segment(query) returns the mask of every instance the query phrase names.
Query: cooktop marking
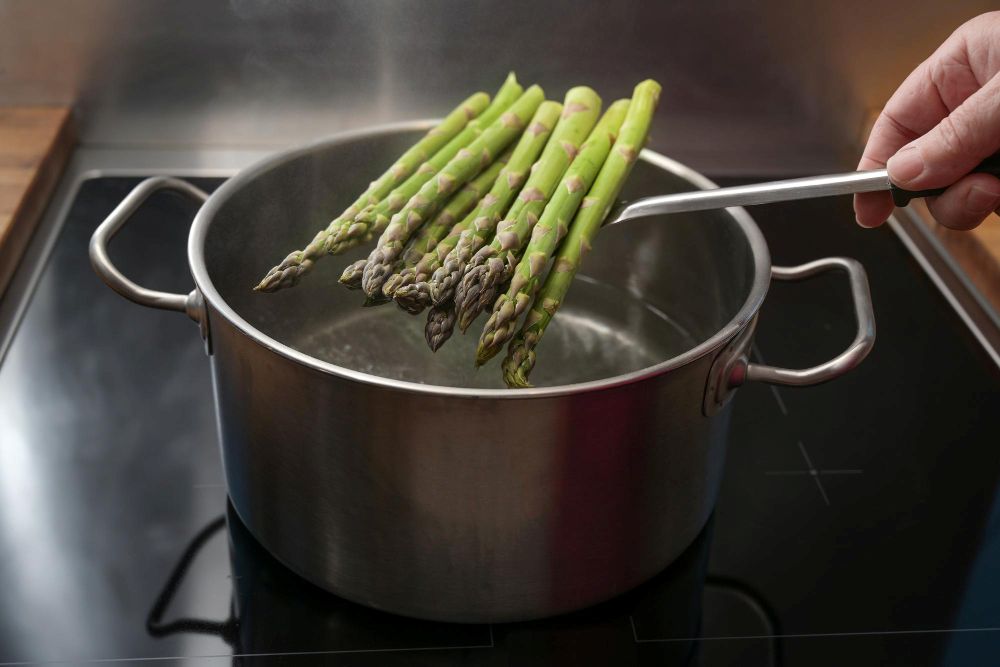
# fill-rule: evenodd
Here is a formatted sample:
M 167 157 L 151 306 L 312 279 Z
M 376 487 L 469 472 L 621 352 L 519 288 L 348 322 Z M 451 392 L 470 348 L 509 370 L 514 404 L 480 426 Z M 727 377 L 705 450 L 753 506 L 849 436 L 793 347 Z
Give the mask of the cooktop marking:
M 848 637 L 905 635 L 988 632 L 1000 632 L 1000 627 L 976 627 L 974 628 L 943 628 L 848 632 L 810 633 L 796 633 L 765 635 L 744 635 L 688 637 L 645 639 L 635 639 L 635 643 L 658 643 L 733 640 L 752 640 L 775 639 L 810 638 Z M 635 628 L 633 620 L 633 633 Z
M 839 469 L 821 470 L 814 466 L 801 439 L 797 440 L 797 445 L 807 466 L 806 470 L 783 470 L 765 471 L 764 475 L 775 476 L 791 476 L 808 474 L 815 480 L 817 488 L 826 506 L 831 505 L 828 495 L 820 479 L 822 475 L 834 475 L 863 474 L 861 469 Z M 779 409 L 784 416 L 788 417 L 788 409 L 776 385 L 769 385 Z M 753 355 L 760 364 L 767 364 L 757 344 L 753 343 L 751 349 Z
M 830 507 L 830 502 L 816 469 L 812 463 L 808 455 L 803 443 L 800 439 L 797 444 L 801 453 L 804 458 L 807 465 L 809 474 L 813 477 L 816 482 L 817 487 L 826 505 Z
M 784 416 L 788 416 L 787 408 L 779 392 L 778 388 L 774 385 L 769 385 L 772 392 L 780 410 Z

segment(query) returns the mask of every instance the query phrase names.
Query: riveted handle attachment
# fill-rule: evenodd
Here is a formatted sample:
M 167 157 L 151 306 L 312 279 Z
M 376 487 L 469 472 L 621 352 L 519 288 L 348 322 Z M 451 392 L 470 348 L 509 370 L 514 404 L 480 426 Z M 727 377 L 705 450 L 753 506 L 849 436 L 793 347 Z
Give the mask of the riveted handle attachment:
M 822 273 L 835 270 L 847 273 L 850 283 L 857 329 L 854 340 L 845 350 L 830 360 L 811 368 L 795 369 L 750 362 L 749 357 L 756 321 L 751 321 L 717 356 L 709 375 L 703 410 L 708 417 L 721 409 L 729 400 L 736 388 L 749 381 L 759 381 L 771 384 L 794 386 L 808 386 L 823 383 L 841 376 L 857 366 L 871 351 L 875 338 L 875 325 L 873 307 L 866 273 L 862 265 L 854 259 L 839 257 L 829 257 L 794 267 L 772 267 L 772 279 L 786 281 L 798 281 Z

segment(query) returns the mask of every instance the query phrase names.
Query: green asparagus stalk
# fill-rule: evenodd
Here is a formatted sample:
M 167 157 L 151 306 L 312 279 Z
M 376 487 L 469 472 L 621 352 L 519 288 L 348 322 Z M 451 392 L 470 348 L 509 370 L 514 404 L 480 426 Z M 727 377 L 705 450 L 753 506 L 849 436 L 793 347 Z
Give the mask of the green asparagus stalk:
M 501 157 L 475 178 L 464 185 L 435 217 L 430 223 L 421 227 L 404 250 L 398 269 L 388 278 L 383 286 L 383 294 L 391 298 L 401 282 L 400 271 L 413 267 L 422 259 L 425 254 L 433 250 L 444 236 L 473 209 L 492 187 L 511 157 L 511 151 L 507 150 Z
M 475 363 L 481 366 L 494 356 L 513 335 L 519 318 L 532 302 L 553 254 L 566 233 L 568 226 L 606 159 L 621 127 L 629 106 L 629 100 L 619 100 L 610 106 L 581 148 L 532 231 L 530 239 L 516 268 L 507 291 L 497 299 L 479 341 Z
M 362 289 L 370 298 L 378 293 L 409 238 L 439 208 L 449 195 L 492 163 L 500 153 L 520 135 L 537 108 L 544 100 L 544 91 L 536 85 L 528 89 L 506 112 L 467 147 L 463 149 L 434 177 L 422 186 L 420 190 L 392 219 L 369 258 L 362 280 Z
M 442 267 L 436 270 L 425 288 L 434 304 L 441 304 L 450 301 L 454 294 L 454 287 L 464 274 L 466 264 L 475 251 L 491 239 L 498 222 L 507 211 L 527 177 L 530 169 L 541 153 L 558 121 L 563 108 L 560 103 L 549 101 L 539 107 L 527 130 L 522 136 L 507 166 L 492 188 L 470 229 L 462 235 L 455 248 L 445 259 Z
M 380 200 L 408 178 L 418 167 L 462 132 L 470 120 L 480 116 L 489 103 L 489 95 L 481 92 L 469 97 L 445 117 L 445 119 L 405 152 L 391 167 L 378 178 L 346 209 L 323 230 L 318 233 L 306 248 L 291 253 L 279 264 L 271 269 L 254 289 L 263 292 L 270 292 L 295 285 L 302 276 L 309 271 L 314 261 L 326 253 L 325 244 L 332 231 L 351 219 L 367 206 Z
M 504 379 L 508 387 L 517 388 L 531 387 L 528 377 L 536 362 L 535 349 L 569 289 L 584 256 L 589 250 L 610 208 L 615 201 L 647 137 L 650 124 L 660 93 L 660 85 L 648 79 L 636 86 L 628 113 L 612 150 L 572 223 L 567 236 L 556 256 L 552 269 L 538 293 L 522 327 L 511 343 L 502 366 Z
M 479 249 L 469 261 L 464 276 L 456 287 L 455 298 L 458 324 L 464 332 L 480 313 L 493 304 L 501 286 L 508 280 L 531 230 L 579 148 L 594 126 L 600 114 L 601 99 L 591 88 L 578 87 L 570 90 L 566 95 L 562 117 L 537 164 L 533 167 L 531 175 L 504 220 L 498 223 L 493 241 Z
M 382 232 L 391 220 L 392 215 L 399 211 L 415 194 L 456 156 L 461 149 L 465 148 L 481 135 L 484 130 L 491 125 L 524 93 L 512 72 L 494 98 L 493 102 L 485 111 L 470 122 L 462 132 L 420 166 L 414 174 L 382 201 L 368 206 L 351 220 L 347 220 L 336 229 L 327 242 L 327 253 L 339 254 L 369 240 L 375 235 Z
M 402 309 L 414 315 L 418 314 L 431 305 L 430 294 L 426 287 L 426 282 L 460 240 L 462 233 L 471 226 L 478 215 L 479 206 L 465 217 L 465 219 L 455 225 L 433 250 L 425 254 L 414 267 L 405 269 L 399 273 L 399 284 L 394 293 L 393 298 Z

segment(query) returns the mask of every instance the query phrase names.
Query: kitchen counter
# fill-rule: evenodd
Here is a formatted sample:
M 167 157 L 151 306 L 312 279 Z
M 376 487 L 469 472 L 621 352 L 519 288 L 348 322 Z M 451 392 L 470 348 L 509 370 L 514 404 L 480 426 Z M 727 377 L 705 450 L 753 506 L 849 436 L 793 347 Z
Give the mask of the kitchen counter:
M 4 292 L 58 181 L 74 144 L 74 134 L 71 119 L 71 110 L 67 107 L 0 107 L 0 296 Z

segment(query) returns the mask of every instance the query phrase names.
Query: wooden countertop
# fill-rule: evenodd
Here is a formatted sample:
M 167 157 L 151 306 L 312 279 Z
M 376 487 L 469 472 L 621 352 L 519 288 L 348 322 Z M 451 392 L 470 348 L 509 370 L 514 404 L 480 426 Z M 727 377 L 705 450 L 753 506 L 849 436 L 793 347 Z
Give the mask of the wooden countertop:
M 56 185 L 74 144 L 70 109 L 66 107 L 0 107 L 0 298 L 6 288 Z
M 921 216 L 922 221 L 960 266 L 969 279 L 992 306 L 996 312 L 1000 312 L 1000 216 L 994 213 L 987 218 L 979 227 L 970 231 L 958 231 L 949 229 Z

